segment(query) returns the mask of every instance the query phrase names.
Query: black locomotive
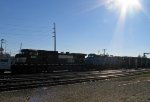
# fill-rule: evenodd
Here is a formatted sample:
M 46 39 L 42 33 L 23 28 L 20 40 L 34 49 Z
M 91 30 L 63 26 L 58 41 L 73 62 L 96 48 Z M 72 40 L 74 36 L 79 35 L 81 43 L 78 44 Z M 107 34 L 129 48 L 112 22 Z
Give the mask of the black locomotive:
M 15 64 L 11 66 L 12 73 L 34 73 L 45 72 L 62 71 L 80 71 L 81 69 L 84 70 L 85 60 L 85 58 L 86 54 L 76 53 L 68 53 L 70 52 L 62 53 L 64 52 L 59 53 L 56 51 L 50 51 L 40 50 L 26 49 L 22 49 L 20 53 L 15 55 Z M 81 68 L 82 67 L 84 68 Z
M 45 72 L 64 71 L 83 71 L 96 70 L 115 69 L 131 69 L 146 68 L 150 68 L 150 59 L 145 57 L 127 57 L 115 56 L 103 55 L 89 54 L 86 58 L 86 54 L 78 53 L 68 53 L 70 52 L 62 53 L 64 52 L 58 53 L 58 51 L 50 51 L 42 50 L 26 49 L 22 49 L 20 53 L 15 55 L 15 64 L 11 66 L 11 69 L 12 73 L 38 73 Z

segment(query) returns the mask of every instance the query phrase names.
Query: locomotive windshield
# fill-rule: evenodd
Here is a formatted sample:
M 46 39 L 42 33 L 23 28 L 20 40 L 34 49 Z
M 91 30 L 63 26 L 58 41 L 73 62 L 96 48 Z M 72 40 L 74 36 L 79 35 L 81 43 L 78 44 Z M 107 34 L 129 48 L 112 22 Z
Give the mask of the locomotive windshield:
M 8 62 L 8 59 L 0 59 L 0 62 Z
M 21 54 L 26 55 L 38 55 L 38 54 L 37 50 L 26 49 L 22 49 L 21 52 Z
M 89 54 L 88 57 L 95 57 L 97 55 L 95 54 Z

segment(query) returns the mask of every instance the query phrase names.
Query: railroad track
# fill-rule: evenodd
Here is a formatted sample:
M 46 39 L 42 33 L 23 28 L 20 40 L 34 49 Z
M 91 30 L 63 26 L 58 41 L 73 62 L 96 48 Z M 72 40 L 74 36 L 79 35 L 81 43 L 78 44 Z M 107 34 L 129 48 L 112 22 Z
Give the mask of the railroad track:
M 27 75 L 12 75 L 0 76 L 0 92 L 6 91 L 17 90 L 31 88 L 44 87 L 60 85 L 72 84 L 77 83 L 93 81 L 109 79 L 114 78 L 130 76 L 137 75 L 145 73 L 149 73 L 150 71 L 150 70 L 123 70 L 119 71 L 114 70 L 110 71 L 106 71 L 98 72 L 100 71 L 84 72 L 75 72 L 59 73 L 55 73 L 49 74 L 47 73 Z

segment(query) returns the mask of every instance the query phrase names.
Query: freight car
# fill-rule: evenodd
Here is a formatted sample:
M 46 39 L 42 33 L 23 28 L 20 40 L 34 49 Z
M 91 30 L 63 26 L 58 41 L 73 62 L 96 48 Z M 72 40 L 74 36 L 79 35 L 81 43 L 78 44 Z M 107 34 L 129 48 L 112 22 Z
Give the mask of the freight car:
M 100 67 L 102 71 L 102 69 L 133 69 L 146 68 L 150 68 L 150 59 L 146 57 L 135 57 L 119 56 L 115 56 L 103 55 L 89 54 L 88 57 L 87 57 L 85 62 L 87 63 L 85 64 L 91 65 L 95 65 L 100 66 L 96 68 L 99 68 L 96 70 L 101 70 L 99 69 Z
M 79 71 L 84 70 L 84 67 L 82 66 L 86 65 L 84 63 L 86 54 L 76 53 L 68 53 L 70 52 L 62 53 L 58 53 L 58 51 L 48 51 L 42 50 L 26 49 L 22 49 L 20 53 L 15 55 L 15 64 L 11 66 L 11 69 L 12 73 L 36 73 L 45 72 L 62 71 Z

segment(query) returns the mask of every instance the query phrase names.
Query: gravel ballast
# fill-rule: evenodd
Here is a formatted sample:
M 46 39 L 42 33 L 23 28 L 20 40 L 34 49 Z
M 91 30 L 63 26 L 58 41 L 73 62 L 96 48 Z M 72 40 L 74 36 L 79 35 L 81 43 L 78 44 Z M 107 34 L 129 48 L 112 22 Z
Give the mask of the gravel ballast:
M 79 84 L 64 85 L 49 87 L 47 87 L 32 89 L 19 90 L 7 92 L 1 92 L 0 95 L 0 102 L 150 102 L 150 74 L 146 74 L 146 75 L 133 76 L 129 77 L 119 78 L 94 82 L 78 83 Z

